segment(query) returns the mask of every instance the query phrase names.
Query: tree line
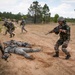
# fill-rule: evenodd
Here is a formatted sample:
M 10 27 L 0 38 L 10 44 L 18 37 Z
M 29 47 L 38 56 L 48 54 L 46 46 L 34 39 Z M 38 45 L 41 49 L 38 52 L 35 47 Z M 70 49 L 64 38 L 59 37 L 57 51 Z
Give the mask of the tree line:
M 47 4 L 46 4 L 42 7 L 39 3 L 38 1 L 34 1 L 30 6 L 28 9 L 28 13 L 25 15 L 21 14 L 20 12 L 17 14 L 13 14 L 10 12 L 2 12 L 4 13 L 0 12 L 0 20 L 4 19 L 5 18 L 9 19 L 13 19 L 20 20 L 23 16 L 27 21 L 29 23 L 48 23 L 52 21 L 55 22 L 57 22 L 57 18 L 60 16 L 57 14 L 56 13 L 54 17 L 51 17 L 50 9 L 49 8 Z M 73 19 L 67 18 L 67 21 L 72 22 L 74 22 L 75 20 L 75 19 Z
M 11 12 L 2 12 L 4 13 L 0 12 L 0 20 L 5 18 L 10 19 L 21 19 L 22 15 L 20 13 L 16 14 L 12 14 Z

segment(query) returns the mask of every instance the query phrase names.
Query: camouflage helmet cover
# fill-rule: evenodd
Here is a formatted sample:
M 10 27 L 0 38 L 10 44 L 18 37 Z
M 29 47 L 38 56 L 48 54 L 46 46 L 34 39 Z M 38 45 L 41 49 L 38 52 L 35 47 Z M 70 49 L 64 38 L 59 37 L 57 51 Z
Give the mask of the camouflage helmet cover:
M 65 18 L 61 17 L 60 17 L 56 20 L 59 22 L 60 21 L 65 22 Z

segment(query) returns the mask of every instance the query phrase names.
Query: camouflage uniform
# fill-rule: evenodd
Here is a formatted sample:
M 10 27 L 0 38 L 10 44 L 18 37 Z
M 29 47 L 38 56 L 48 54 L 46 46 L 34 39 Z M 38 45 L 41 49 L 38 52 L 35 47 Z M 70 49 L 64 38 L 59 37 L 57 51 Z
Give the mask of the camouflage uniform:
M 6 47 L 4 51 L 4 54 L 2 58 L 6 60 L 8 60 L 6 59 L 10 56 L 7 54 L 11 53 L 20 54 L 18 55 L 23 55 L 25 58 L 30 59 L 35 59 L 33 57 L 26 53 L 35 52 L 39 52 L 40 50 L 39 49 L 35 49 L 27 48 L 17 47 L 16 45 L 12 45 L 7 47 Z
M 22 33 L 23 33 L 23 30 L 27 32 L 27 30 L 23 27 L 25 27 L 26 21 L 23 19 L 20 24 Z
M 70 40 L 70 28 L 66 23 L 65 19 L 63 17 L 59 17 L 58 20 L 59 25 L 56 27 L 57 31 L 58 32 L 55 31 L 56 34 L 59 34 L 60 38 L 59 39 L 56 43 L 54 49 L 55 49 L 55 53 L 57 53 L 52 57 L 59 57 L 59 46 L 63 45 L 62 46 L 62 51 L 66 54 L 66 58 L 64 59 L 69 59 L 71 56 L 69 52 L 68 52 L 66 48 L 68 47 L 68 44 Z
M 0 42 L 0 49 L 2 53 L 3 56 L 4 53 L 3 48 Z
M 5 33 L 6 36 L 7 32 L 10 34 L 10 38 L 11 37 L 15 35 L 13 32 L 15 29 L 14 25 L 12 25 L 14 24 L 10 22 L 9 24 L 9 22 L 5 22 L 4 25 L 7 29 Z
M 57 51 L 55 52 L 59 52 L 59 46 L 63 45 L 62 46 L 62 50 L 67 56 L 69 53 L 66 48 L 67 48 L 68 44 L 70 40 L 70 27 L 67 25 L 62 25 L 62 28 L 60 28 L 66 30 L 66 33 L 62 32 L 59 33 L 60 38 L 59 39 L 56 43 L 54 49 Z
M 24 47 L 31 48 L 31 44 L 28 44 L 30 43 L 19 41 L 11 40 L 9 41 L 3 42 L 3 44 L 9 46 L 11 43 L 12 41 L 13 44 L 18 46 L 19 47 Z

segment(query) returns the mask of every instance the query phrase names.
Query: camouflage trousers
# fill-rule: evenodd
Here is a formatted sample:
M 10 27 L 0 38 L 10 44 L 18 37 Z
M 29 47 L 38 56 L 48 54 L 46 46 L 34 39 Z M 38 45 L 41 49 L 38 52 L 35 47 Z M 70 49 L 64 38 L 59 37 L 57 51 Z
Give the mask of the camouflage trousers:
M 5 36 L 7 33 L 7 31 L 10 35 L 10 37 L 11 37 L 15 35 L 13 32 L 14 30 L 7 29 L 5 32 Z
M 4 56 L 7 56 L 9 52 L 10 53 L 14 53 L 17 54 L 22 55 L 26 58 L 30 58 L 32 57 L 28 54 L 27 53 L 35 52 L 39 52 L 41 50 L 37 49 L 26 48 L 18 47 L 8 47 L 6 48 L 5 48 L 4 52 Z
M 27 32 L 26 28 L 25 30 L 25 25 L 22 25 L 21 28 L 22 34 L 23 32 L 23 30 Z
M 59 48 L 62 44 L 61 50 L 62 48 L 62 50 L 67 56 L 69 53 L 66 48 L 68 47 L 69 41 L 68 40 L 64 41 L 61 39 L 59 39 L 56 43 L 54 47 L 55 51 L 55 52 L 59 52 Z

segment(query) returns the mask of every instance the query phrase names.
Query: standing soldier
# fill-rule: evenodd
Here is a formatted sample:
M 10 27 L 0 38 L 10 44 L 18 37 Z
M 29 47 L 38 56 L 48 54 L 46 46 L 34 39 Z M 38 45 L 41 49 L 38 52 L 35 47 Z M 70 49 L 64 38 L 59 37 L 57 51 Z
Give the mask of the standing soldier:
M 53 33 L 54 31 L 55 34 L 59 34 L 60 38 L 59 39 L 56 43 L 54 48 L 55 50 L 55 55 L 52 56 L 55 57 L 59 57 L 59 46 L 63 45 L 62 46 L 62 51 L 66 54 L 66 58 L 64 59 L 69 59 L 71 56 L 69 52 L 68 52 L 66 48 L 68 47 L 68 44 L 70 40 L 70 28 L 66 23 L 65 19 L 63 17 L 59 17 L 58 20 L 59 25 L 56 27 L 51 31 L 48 33 Z
M 22 20 L 20 24 L 21 28 L 21 32 L 23 33 L 23 30 L 27 32 L 28 31 L 24 28 L 26 24 L 26 22 L 22 17 Z

